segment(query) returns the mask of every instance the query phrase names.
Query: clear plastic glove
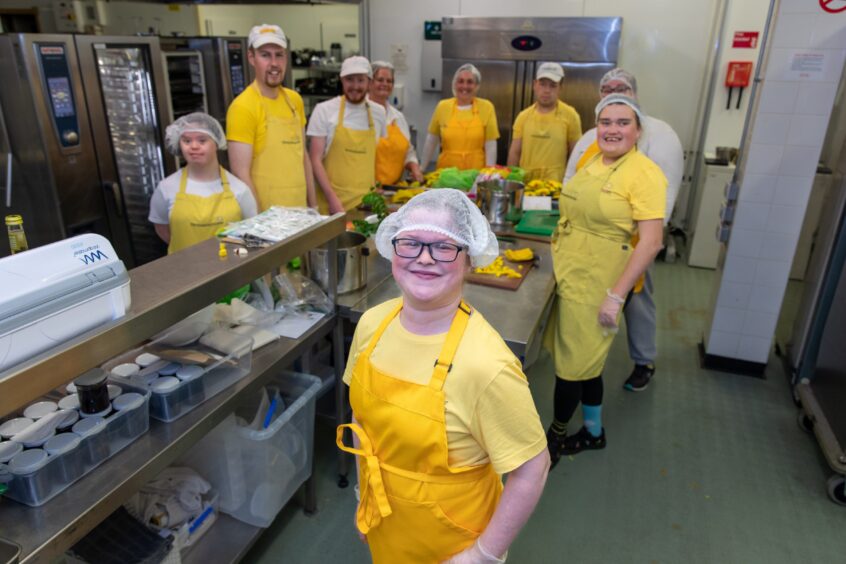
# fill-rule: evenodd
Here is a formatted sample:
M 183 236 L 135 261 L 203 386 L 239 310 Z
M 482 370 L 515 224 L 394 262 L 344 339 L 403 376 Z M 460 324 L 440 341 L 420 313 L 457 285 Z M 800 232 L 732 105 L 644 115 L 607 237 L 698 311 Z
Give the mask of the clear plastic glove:
M 598 322 L 600 326 L 607 330 L 614 332 L 618 329 L 617 319 L 621 309 L 622 304 L 616 302 L 610 297 L 606 297 L 599 308 L 598 317 Z
M 505 562 L 505 558 L 497 558 L 489 554 L 480 547 L 479 539 L 475 543 L 463 551 L 447 559 L 443 564 L 500 564 Z

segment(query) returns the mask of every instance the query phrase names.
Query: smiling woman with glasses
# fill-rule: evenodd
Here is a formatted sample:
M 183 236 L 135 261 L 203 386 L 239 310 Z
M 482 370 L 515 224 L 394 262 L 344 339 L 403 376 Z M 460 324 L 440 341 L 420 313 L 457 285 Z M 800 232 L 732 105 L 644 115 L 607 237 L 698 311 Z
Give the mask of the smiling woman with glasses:
M 471 266 L 486 266 L 499 255 L 498 242 L 479 209 L 460 190 L 436 189 L 418 195 L 382 222 L 375 237 L 378 252 L 392 263 L 392 274 L 403 295 L 366 311 L 356 328 L 344 377 L 349 389 L 354 421 L 338 428 L 338 447 L 358 456 L 358 490 L 361 494 L 355 521 L 360 536 L 367 542 L 374 562 L 503 562 L 507 550 L 533 510 L 543 490 L 549 465 L 544 433 L 520 363 L 495 330 L 462 298 L 464 277 Z M 343 444 L 344 430 L 352 430 L 353 446 Z M 504 488 L 500 476 L 510 475 Z

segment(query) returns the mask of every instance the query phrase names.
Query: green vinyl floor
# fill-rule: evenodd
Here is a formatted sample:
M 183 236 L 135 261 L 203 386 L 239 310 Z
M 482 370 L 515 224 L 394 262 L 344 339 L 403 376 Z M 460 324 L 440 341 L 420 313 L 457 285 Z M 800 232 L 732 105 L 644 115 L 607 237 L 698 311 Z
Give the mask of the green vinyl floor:
M 656 376 L 649 388 L 641 393 L 625 392 L 621 387 L 631 368 L 622 331 L 615 342 L 605 373 L 604 424 L 608 439 L 608 448 L 562 459 L 550 475 L 537 510 L 511 548 L 508 562 L 529 563 L 846 563 L 846 508 L 834 504 L 827 496 L 825 482 L 830 474 L 813 437 L 801 431 L 780 359 L 772 355 L 764 380 L 701 369 L 697 349 L 708 314 L 708 306 L 714 275 L 712 271 L 660 263 L 655 268 L 655 295 L 658 306 L 658 355 Z M 358 540 L 353 523 L 355 504 L 352 488 L 337 488 L 333 421 L 318 418 L 315 435 L 318 513 L 307 517 L 295 502 L 286 507 L 245 558 L 248 563 L 370 562 L 366 546 Z M 527 373 L 544 427 L 551 421 L 554 379 L 551 360 L 545 353 Z M 579 429 L 578 412 L 569 428 Z

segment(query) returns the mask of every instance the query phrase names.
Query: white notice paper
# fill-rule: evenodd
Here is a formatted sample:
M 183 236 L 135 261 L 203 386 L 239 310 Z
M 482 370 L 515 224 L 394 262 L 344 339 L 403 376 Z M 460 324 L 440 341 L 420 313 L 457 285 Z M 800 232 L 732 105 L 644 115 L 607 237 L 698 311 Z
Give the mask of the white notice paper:
M 280 321 L 269 328 L 270 331 L 284 337 L 295 339 L 302 335 L 324 317 L 324 314 L 319 312 L 301 312 L 303 313 L 288 314 Z

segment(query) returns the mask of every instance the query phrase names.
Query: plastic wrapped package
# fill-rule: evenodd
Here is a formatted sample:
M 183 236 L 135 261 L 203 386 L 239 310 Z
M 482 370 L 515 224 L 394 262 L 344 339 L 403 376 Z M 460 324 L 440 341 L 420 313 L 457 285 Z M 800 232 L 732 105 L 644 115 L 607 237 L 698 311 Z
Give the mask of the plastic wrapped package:
M 287 312 L 312 311 L 327 313 L 334 311 L 334 305 L 332 301 L 314 281 L 297 271 L 293 271 L 274 276 L 273 283 L 280 296 L 276 306 L 277 312 L 281 309 Z

